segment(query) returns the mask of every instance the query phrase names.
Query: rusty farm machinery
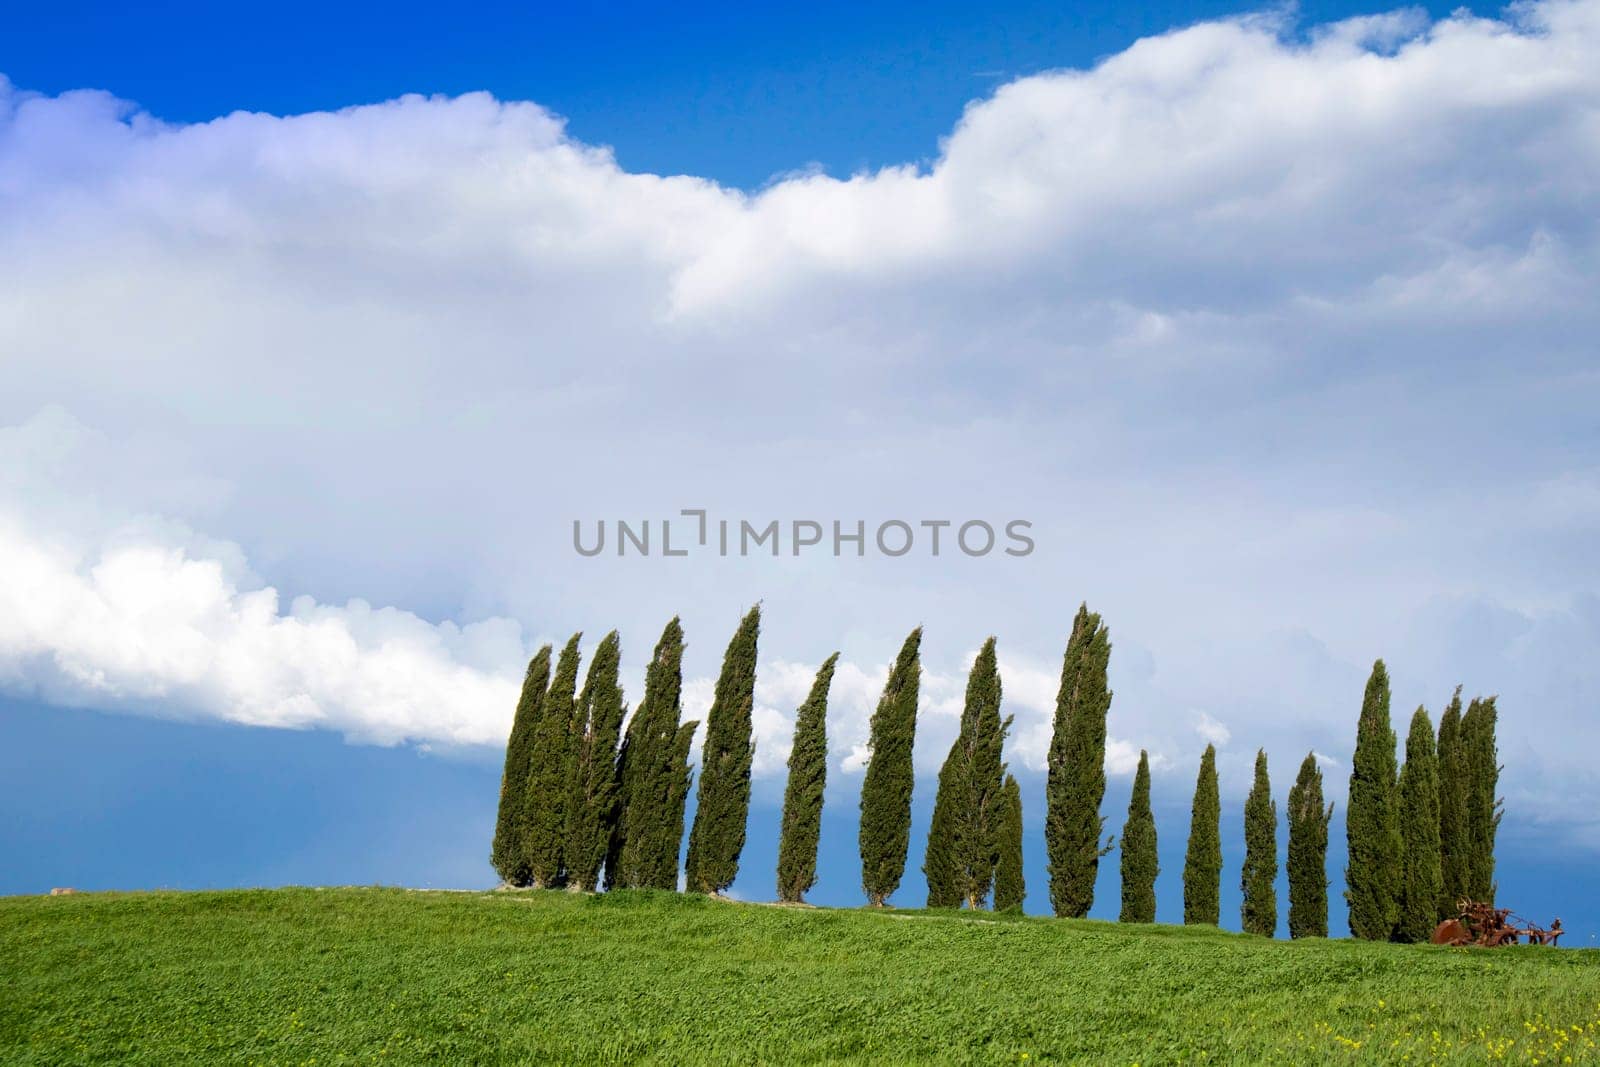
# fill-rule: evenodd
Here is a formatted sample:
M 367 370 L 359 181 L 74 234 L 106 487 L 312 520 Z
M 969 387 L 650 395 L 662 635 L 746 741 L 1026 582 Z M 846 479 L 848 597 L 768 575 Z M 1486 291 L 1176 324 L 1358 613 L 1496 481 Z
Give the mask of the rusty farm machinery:
M 1555 946 L 1563 931 L 1559 917 L 1546 929 L 1527 922 L 1507 909 L 1497 908 L 1488 903 L 1463 900 L 1458 903 L 1458 914 L 1439 923 L 1430 939 L 1434 945 L 1495 947 L 1516 944 L 1523 938 L 1530 944 Z

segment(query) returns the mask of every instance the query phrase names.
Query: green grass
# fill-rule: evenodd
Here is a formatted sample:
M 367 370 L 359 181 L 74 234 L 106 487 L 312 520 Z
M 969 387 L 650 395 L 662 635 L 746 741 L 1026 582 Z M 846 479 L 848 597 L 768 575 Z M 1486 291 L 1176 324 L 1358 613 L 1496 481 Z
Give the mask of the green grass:
M 425 893 L 380 889 L 290 889 L 204 893 L 105 894 L 0 899 L 0 1062 L 337 1063 L 871 1062 L 1095 1063 L 1238 1062 L 1562 1062 L 1600 1059 L 1600 952 L 1537 949 L 1456 950 L 1333 941 L 1284 943 L 1196 929 L 964 914 L 776 908 L 665 894 Z

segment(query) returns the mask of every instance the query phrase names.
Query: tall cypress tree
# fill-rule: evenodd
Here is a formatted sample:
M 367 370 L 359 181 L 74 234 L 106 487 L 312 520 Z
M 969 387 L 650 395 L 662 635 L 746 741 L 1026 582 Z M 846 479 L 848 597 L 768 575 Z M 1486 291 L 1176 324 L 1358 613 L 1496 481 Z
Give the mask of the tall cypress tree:
M 1184 923 L 1218 925 L 1220 920 L 1220 881 L 1222 862 L 1220 843 L 1220 799 L 1214 746 L 1208 744 L 1201 760 L 1193 802 L 1184 873 Z
M 1246 854 L 1241 874 L 1242 903 L 1241 910 L 1241 925 L 1244 932 L 1273 937 L 1277 926 L 1277 904 L 1275 886 L 1278 869 L 1276 846 L 1277 808 L 1271 796 L 1267 757 L 1262 749 L 1257 752 L 1253 786 L 1245 804 L 1244 821 Z
M 746 832 L 751 785 L 751 767 L 753 759 L 752 718 L 760 619 L 759 603 L 744 616 L 727 649 L 707 720 L 707 734 L 702 754 L 696 816 L 690 833 L 686 867 L 686 885 L 690 890 L 716 894 L 730 886 L 736 877 Z
M 1497 718 L 1496 697 L 1472 700 L 1462 721 L 1462 734 L 1468 765 L 1467 809 L 1469 854 L 1467 890 L 1471 899 L 1493 904 L 1496 890 L 1494 849 L 1502 809 L 1497 794 L 1499 770 L 1496 739 Z
M 930 887 L 929 906 L 981 906 L 989 894 L 998 857 L 998 830 L 1005 771 L 1001 753 L 1012 719 L 1001 720 L 999 712 L 1002 696 L 994 638 L 988 638 L 980 650 L 970 672 L 960 730 L 941 772 L 925 867 Z
M 566 837 L 564 853 L 569 889 L 592 892 L 596 887 L 616 814 L 616 764 L 619 734 L 625 711 L 622 689 L 618 683 L 620 644 L 618 634 L 613 629 L 595 650 L 576 708 L 572 766 L 568 787 Z
M 1381 658 L 1375 664 L 1366 687 L 1354 754 L 1347 812 L 1348 861 L 1345 896 L 1349 906 L 1349 926 L 1354 937 L 1370 940 L 1389 940 L 1398 919 L 1397 892 L 1400 880 L 1401 849 L 1396 782 L 1396 738 L 1390 724 L 1390 688 L 1386 668 Z
M 1439 786 L 1433 727 L 1424 708 L 1419 706 L 1413 717 L 1408 733 L 1405 762 L 1400 774 L 1398 788 L 1402 837 L 1402 864 L 1395 941 L 1411 943 L 1428 942 L 1438 919 L 1438 911 L 1443 882 L 1441 858 Z
M 816 882 L 817 855 L 827 767 L 826 713 L 829 690 L 839 654 L 835 651 L 820 667 L 808 696 L 798 709 L 790 757 L 779 844 L 777 886 L 779 900 L 789 903 L 799 903 Z
M 1119 922 L 1150 923 L 1155 921 L 1156 904 L 1155 883 L 1158 872 L 1157 834 L 1150 803 L 1150 774 L 1147 752 L 1141 750 L 1126 820 L 1121 837 L 1121 865 L 1122 901 Z
M 528 884 L 529 876 L 522 839 L 523 813 L 535 733 L 549 683 L 552 648 L 547 643 L 530 660 L 515 712 L 507 746 L 490 862 L 503 881 L 508 885 L 521 886 Z
M 1468 831 L 1467 792 L 1470 770 L 1461 730 L 1461 687 L 1457 686 L 1439 724 L 1437 747 L 1440 817 L 1441 893 L 1436 914 L 1440 920 L 1457 914 L 1458 903 L 1470 896 L 1468 888 L 1471 848 Z
M 959 736 L 952 744 L 938 775 L 938 785 L 924 860 L 923 869 L 928 887 L 928 908 L 957 908 L 962 904 L 963 896 L 958 856 L 958 816 L 959 796 L 969 790 L 965 775 L 967 768 L 961 757 L 962 740 Z
M 623 887 L 673 889 L 677 887 L 678 856 L 683 836 L 683 815 L 689 784 L 688 754 L 697 722 L 679 723 L 681 710 L 683 631 L 676 616 L 666 626 L 647 669 L 644 697 L 629 723 L 619 760 L 622 788 L 622 804 L 612 874 L 608 873 L 608 883 Z
M 909 839 L 910 809 L 914 777 L 912 757 L 920 679 L 920 643 L 922 631 L 919 626 L 905 639 L 871 720 L 869 742 L 870 756 L 863 783 L 860 805 L 859 841 L 864 892 L 871 906 L 882 906 L 898 886 L 903 875 Z
M 1064 657 L 1048 761 L 1046 831 L 1052 905 L 1057 916 L 1084 917 L 1092 906 L 1099 859 L 1109 851 L 1112 843 L 1100 841 L 1104 820 L 1099 811 L 1105 788 L 1106 721 L 1112 696 L 1106 682 L 1111 643 L 1099 616 L 1082 604 L 1075 618 Z
M 1326 853 L 1328 840 L 1328 828 L 1333 810 L 1331 803 L 1324 807 L 1321 773 L 1314 752 L 1308 754 L 1302 764 L 1295 784 L 1290 793 L 1288 809 L 1289 831 L 1288 859 L 1289 905 L 1288 923 L 1291 938 L 1328 937 Z
M 998 832 L 998 859 L 995 872 L 994 893 L 994 906 L 997 911 L 1021 908 L 1026 892 L 1023 868 L 1023 818 L 1019 784 L 1012 775 L 1006 774 L 1004 783 Z
M 524 814 L 525 839 L 524 846 L 532 886 L 545 889 L 560 884 L 564 873 L 563 849 L 566 827 L 566 802 L 572 763 L 575 710 L 575 692 L 581 634 L 574 634 L 561 652 L 535 733 L 530 765 Z

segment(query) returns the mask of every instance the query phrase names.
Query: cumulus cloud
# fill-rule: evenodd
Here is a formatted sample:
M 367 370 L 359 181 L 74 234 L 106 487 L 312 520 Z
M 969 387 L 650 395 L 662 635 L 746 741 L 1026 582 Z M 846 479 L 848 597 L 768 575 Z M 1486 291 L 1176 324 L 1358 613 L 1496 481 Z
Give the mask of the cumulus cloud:
M 147 515 L 99 514 L 94 522 L 65 525 L 34 504 L 55 494 L 50 475 L 82 461 L 84 451 L 107 452 L 88 429 L 60 411 L 50 411 L 22 426 L 0 429 L 0 651 L 0 688 L 58 703 L 222 719 L 256 726 L 335 728 L 358 740 L 387 744 L 407 740 L 479 745 L 503 740 L 519 686 L 515 668 L 524 657 L 522 628 L 510 619 L 492 619 L 463 626 L 428 623 L 410 612 L 353 601 L 331 606 L 302 595 L 282 604 L 279 592 L 252 574 L 237 546 L 206 539 L 179 523 Z M 89 496 L 68 503 L 94 504 Z
M 1040 769 L 1070 611 L 1086 597 L 1113 628 L 1113 769 L 1145 750 L 1187 774 L 1201 747 L 1191 708 L 1226 722 L 1223 782 L 1247 782 L 1249 752 L 1348 754 L 1364 675 L 1379 654 L 1391 663 L 1398 707 L 1439 704 L 1457 681 L 1491 692 L 1529 737 L 1592 737 L 1596 499 L 1594 340 L 1600 324 L 1600 2 L 1544 0 L 1493 18 L 1392 14 L 1303 28 L 1286 15 L 1212 21 L 1137 42 L 1093 67 L 1020 77 L 966 108 L 930 162 L 840 177 L 802 171 L 749 193 L 701 177 L 630 174 L 536 103 L 416 96 L 328 113 L 169 123 L 103 91 L 44 96 L 0 81 L 0 415 L 16 470 L 41 470 L 51 433 L 33 414 L 61 403 L 111 444 L 5 496 L 4 683 L 58 700 L 338 728 L 360 738 L 489 741 L 501 735 L 527 646 L 574 629 L 623 631 L 629 693 L 637 695 L 646 637 L 677 612 L 689 628 L 690 711 L 697 714 L 738 609 L 767 604 L 756 718 L 760 774 L 780 774 L 793 714 L 818 660 L 840 647 L 832 765 L 858 769 L 885 665 L 910 626 L 927 624 L 921 766 L 936 766 L 955 729 L 967 658 L 986 632 L 998 633 L 1017 767 Z M 1030 518 L 1040 547 L 1028 560 L 577 560 L 567 542 L 572 519 L 658 517 L 701 505 L 747 518 Z M 1592 777 L 1560 746 L 1529 743 L 1506 758 L 1514 794 L 1555 813 L 1558 794 L 1593 799 Z
M 287 600 L 253 573 L 239 546 L 207 538 L 175 520 L 123 510 L 81 479 L 65 497 L 56 484 L 64 471 L 84 472 L 116 463 L 119 446 L 56 407 L 0 435 L 0 689 L 62 704 L 121 709 L 281 728 L 329 728 L 366 743 L 502 744 L 530 646 L 518 621 L 495 617 L 463 625 L 429 622 L 408 611 L 355 601 L 333 606 L 303 595 Z M 781 777 L 788 760 L 796 708 L 809 692 L 816 667 L 773 657 L 760 663 L 753 717 L 756 777 Z M 870 716 L 887 677 L 888 666 L 839 662 L 830 692 L 830 744 L 834 763 L 846 773 L 863 769 Z M 1044 673 L 1026 664 L 1007 664 L 1003 673 L 1021 692 L 1008 695 L 1004 708 L 1022 727 L 1011 749 L 1029 769 L 1042 770 L 1055 696 L 1043 688 Z M 924 670 L 921 680 L 919 769 L 934 770 L 957 732 L 965 673 Z M 693 676 L 683 684 L 684 717 L 700 721 L 699 745 L 716 686 L 711 676 Z M 1138 749 L 1112 738 L 1107 763 L 1113 775 L 1132 772 Z
M 1194 716 L 1195 722 L 1194 727 L 1195 731 L 1205 742 L 1219 746 L 1225 746 L 1231 738 L 1231 731 L 1222 723 L 1205 711 L 1195 711 Z

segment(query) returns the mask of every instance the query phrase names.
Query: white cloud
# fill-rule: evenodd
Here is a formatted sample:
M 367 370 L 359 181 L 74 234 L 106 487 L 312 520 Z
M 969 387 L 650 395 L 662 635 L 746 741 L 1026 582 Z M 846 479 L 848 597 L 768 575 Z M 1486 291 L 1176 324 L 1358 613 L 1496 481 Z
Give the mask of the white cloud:
M 478 745 L 502 740 L 518 686 L 515 666 L 524 658 L 521 628 L 514 620 L 493 619 L 463 626 L 429 623 L 408 612 L 353 601 L 337 607 L 299 596 L 283 606 L 278 591 L 251 575 L 237 546 L 208 541 L 176 522 L 138 515 L 100 516 L 101 524 L 68 526 L 29 513 L 54 494 L 44 474 L 81 458 L 93 435 L 55 411 L 18 428 L 0 430 L 0 612 L 0 687 L 60 703 L 215 718 L 258 726 L 333 728 L 359 740 L 387 744 L 411 739 Z
M 1020 78 L 966 109 L 930 163 L 838 178 L 800 172 L 752 195 L 698 177 L 630 174 L 534 103 L 415 97 L 330 113 L 169 124 L 99 91 L 48 97 L 0 84 L 0 426 L 59 403 L 106 436 L 89 461 L 52 450 L 51 416 L 7 437 L 0 660 L 8 685 L 64 701 L 327 726 L 372 740 L 495 740 L 529 644 L 573 629 L 622 631 L 633 696 L 647 639 L 674 612 L 687 619 L 691 703 L 704 704 L 734 610 L 768 604 L 756 717 L 760 773 L 780 774 L 794 711 L 820 658 L 839 647 L 831 765 L 857 769 L 888 659 L 910 626 L 927 624 L 919 767 L 936 767 L 954 730 L 968 657 L 986 632 L 999 634 L 1015 767 L 1041 769 L 1070 609 L 1086 597 L 1114 629 L 1112 740 L 1120 768 L 1141 748 L 1187 775 L 1199 753 L 1187 708 L 1215 709 L 1244 754 L 1348 753 L 1364 672 L 1383 654 L 1396 675 L 1396 706 L 1436 705 L 1458 679 L 1492 692 L 1528 736 L 1592 740 L 1596 499 L 1594 339 L 1600 322 L 1600 2 L 1551 0 L 1493 19 L 1392 14 L 1298 31 L 1286 16 L 1215 21 L 1138 42 L 1093 68 Z M 668 516 L 693 505 L 749 517 L 1029 517 L 1040 547 L 1027 561 L 575 560 L 567 540 L 572 518 Z M 1594 796 L 1578 743 L 1520 747 L 1507 761 L 1515 797 Z
M 1230 740 L 1232 735 L 1227 726 L 1203 710 L 1198 710 L 1193 713 L 1194 721 L 1194 730 L 1206 742 L 1219 746 L 1225 746 Z

